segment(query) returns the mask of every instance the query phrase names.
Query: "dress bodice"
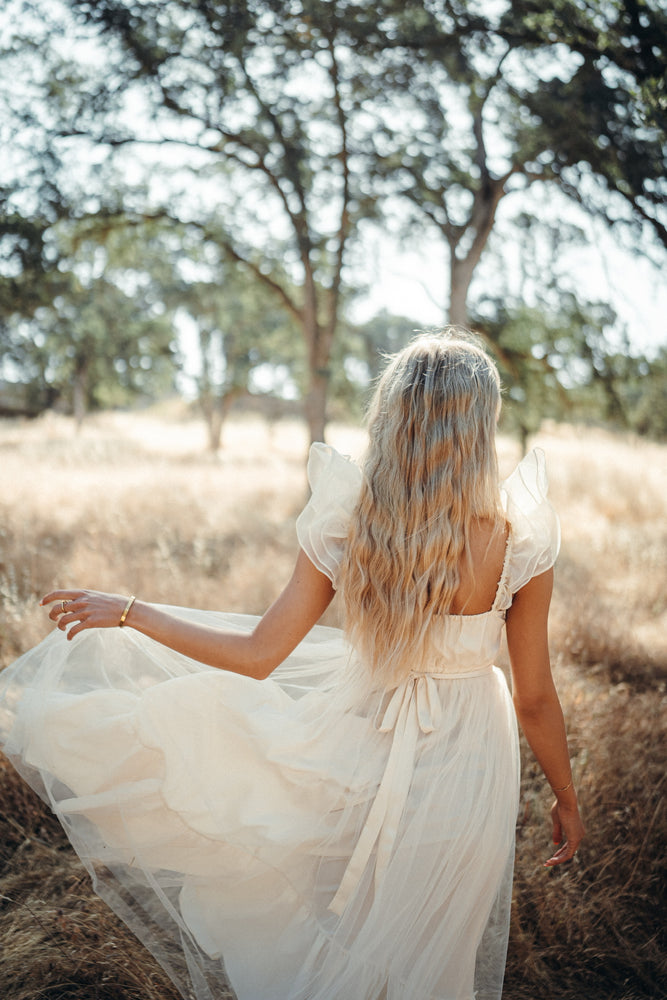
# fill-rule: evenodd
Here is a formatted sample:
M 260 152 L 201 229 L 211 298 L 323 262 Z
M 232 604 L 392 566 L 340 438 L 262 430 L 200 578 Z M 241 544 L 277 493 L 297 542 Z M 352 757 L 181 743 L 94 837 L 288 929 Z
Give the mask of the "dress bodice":
M 438 665 L 438 672 L 455 676 L 492 665 L 495 661 L 500 645 L 505 618 L 505 614 L 497 609 L 493 609 L 484 613 L 472 615 L 447 615 L 431 626 L 431 635 L 432 645 L 447 666 Z

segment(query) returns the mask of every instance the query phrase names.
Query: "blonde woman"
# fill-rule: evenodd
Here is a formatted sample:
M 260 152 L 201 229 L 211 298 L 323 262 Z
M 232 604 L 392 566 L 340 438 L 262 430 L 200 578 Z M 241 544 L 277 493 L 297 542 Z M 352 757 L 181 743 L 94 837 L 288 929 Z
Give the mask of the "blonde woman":
M 552 829 L 557 846 L 547 866 L 571 860 L 583 835 L 560 705 L 548 666 L 547 617 L 559 538 L 558 521 L 547 499 L 542 455 L 532 452 L 503 486 L 498 483 L 494 438 L 500 403 L 499 376 L 490 358 L 467 338 L 424 336 L 393 357 L 378 386 L 370 412 L 368 452 L 361 468 L 324 445 L 313 446 L 308 467 L 313 496 L 296 524 L 300 548 L 293 577 L 262 619 L 158 607 L 132 598 L 83 590 L 56 590 L 42 599 L 59 629 L 2 675 L 0 728 L 8 755 L 57 812 L 102 895 L 161 961 L 185 997 L 210 1000 L 228 976 L 240 1000 L 485 1000 L 500 998 L 507 940 L 519 769 L 515 712 L 555 794 Z M 314 626 L 338 590 L 343 594 L 347 632 Z M 504 626 L 510 651 L 514 708 L 503 674 L 493 666 Z

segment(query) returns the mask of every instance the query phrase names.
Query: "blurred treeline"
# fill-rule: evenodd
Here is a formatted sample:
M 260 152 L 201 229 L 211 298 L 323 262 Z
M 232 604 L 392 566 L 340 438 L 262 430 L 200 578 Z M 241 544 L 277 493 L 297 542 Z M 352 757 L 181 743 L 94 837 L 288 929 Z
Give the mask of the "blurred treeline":
M 478 2 L 389 0 L 250 0 L 161 0 L 8 0 L 0 14 L 0 350 L 0 412 L 34 412 L 56 405 L 82 419 L 88 410 L 159 398 L 188 383 L 207 419 L 211 446 L 218 447 L 224 415 L 241 395 L 268 395 L 302 407 L 312 438 L 322 438 L 327 417 L 357 415 L 383 352 L 397 349 L 420 327 L 407 304 L 402 317 L 381 313 L 366 322 L 355 321 L 355 305 L 367 290 L 369 234 L 387 234 L 409 248 L 438 238 L 449 260 L 443 321 L 477 329 L 499 361 L 507 392 L 504 421 L 525 440 L 546 417 L 603 422 L 662 439 L 667 435 L 667 347 L 640 354 L 610 305 L 586 294 L 586 285 L 562 266 L 569 251 L 586 241 L 585 218 L 658 266 L 666 259 L 665 183 L 667 14 L 660 0 Z

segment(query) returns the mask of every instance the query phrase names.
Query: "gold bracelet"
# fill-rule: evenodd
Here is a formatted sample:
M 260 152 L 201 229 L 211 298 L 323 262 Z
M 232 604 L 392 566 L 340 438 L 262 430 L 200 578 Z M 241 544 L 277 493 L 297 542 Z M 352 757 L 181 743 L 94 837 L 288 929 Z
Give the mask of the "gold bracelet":
M 568 789 L 572 786 L 573 782 L 573 781 L 572 777 L 569 782 L 564 786 L 563 787 L 555 788 L 552 785 L 552 791 L 555 793 L 562 792 Z
M 136 598 L 133 594 L 129 599 L 121 615 L 119 622 L 119 627 L 123 627 L 130 611 L 136 599 Z

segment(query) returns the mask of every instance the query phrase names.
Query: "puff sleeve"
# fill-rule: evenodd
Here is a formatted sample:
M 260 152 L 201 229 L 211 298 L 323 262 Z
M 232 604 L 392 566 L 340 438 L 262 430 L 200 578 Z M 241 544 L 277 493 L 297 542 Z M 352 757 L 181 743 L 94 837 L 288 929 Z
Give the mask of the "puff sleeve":
M 501 494 L 504 508 L 511 527 L 511 539 L 507 573 L 504 581 L 506 593 L 503 605 L 509 606 L 512 596 L 531 579 L 552 567 L 555 562 L 560 546 L 560 525 L 558 517 L 547 497 L 548 489 L 545 457 L 542 449 L 534 449 L 522 460 L 509 478 L 502 483 Z
M 310 449 L 307 471 L 312 496 L 295 523 L 299 544 L 314 565 L 330 579 L 335 588 L 338 570 L 342 557 L 351 516 L 358 498 L 362 479 L 360 467 L 328 445 L 316 442 Z

